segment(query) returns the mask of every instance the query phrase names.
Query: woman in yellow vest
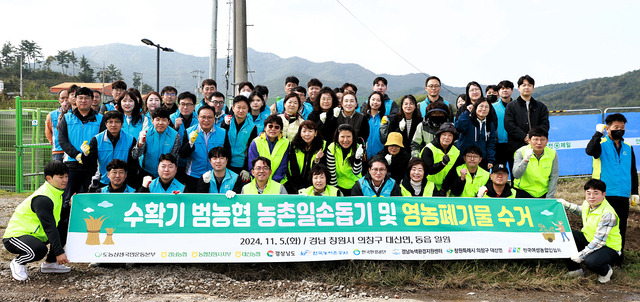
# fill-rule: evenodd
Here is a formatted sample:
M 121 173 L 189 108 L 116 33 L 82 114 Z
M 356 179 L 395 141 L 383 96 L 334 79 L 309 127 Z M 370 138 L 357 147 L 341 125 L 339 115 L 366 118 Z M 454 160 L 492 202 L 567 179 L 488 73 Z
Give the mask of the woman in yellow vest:
M 425 176 L 425 164 L 420 158 L 414 158 L 410 160 L 406 169 L 408 170 L 408 175 L 404 177 L 400 183 L 400 187 L 402 194 L 402 196 L 407 197 L 418 196 L 429 197 L 433 196 L 435 185 L 434 187 L 434 183 L 429 181 Z
M 284 103 L 284 112 L 278 116 L 282 119 L 283 123 L 283 137 L 289 140 L 293 139 L 298 131 L 300 124 L 305 120 L 300 113 L 300 109 L 304 100 L 301 100 L 298 94 L 294 93 L 291 93 L 285 96 Z
M 265 119 L 264 124 L 264 131 L 252 141 L 248 151 L 248 158 L 249 170 L 253 169 L 252 162 L 257 158 L 261 156 L 270 159 L 271 179 L 277 182 L 281 182 L 285 178 L 288 165 L 289 144 L 289 140 L 283 138 L 282 134 L 283 124 L 282 120 L 279 116 L 272 114 Z
M 585 199 L 581 205 L 568 202 L 562 199 L 557 200 L 562 203 L 564 208 L 582 217 L 582 230 L 572 232 L 578 252 L 571 257 L 572 262 L 568 262 L 569 271 L 566 275 L 578 277 L 585 275 L 579 263 L 584 262 L 586 268 L 598 274 L 598 282 L 603 283 L 609 282 L 613 273 L 612 265 L 616 263 L 621 254 L 622 242 L 619 225 L 620 219 L 613 208 L 606 199 L 606 185 L 603 181 L 596 179 L 591 179 L 584 185 Z
M 3 243 L 6 249 L 10 252 L 19 255 L 10 262 L 11 275 L 17 280 L 23 281 L 28 279 L 28 273 L 25 264 L 37 261 L 47 256 L 40 268 L 42 273 L 69 273 L 71 268 L 63 265 L 68 262 L 60 237 L 67 235 L 59 233 L 67 231 L 57 229 L 60 218 L 63 191 L 67 184 L 68 178 L 68 167 L 60 161 L 51 161 L 44 167 L 45 183 L 19 205 L 17 207 L 9 222 L 4 234 Z M 47 244 L 51 246 L 47 249 Z
M 342 124 L 337 129 L 334 136 L 334 142 L 330 144 L 327 150 L 327 165 L 331 173 L 331 185 L 336 186 L 340 189 L 344 196 L 351 196 L 351 190 L 357 180 L 361 177 L 362 167 L 362 158 L 364 154 L 364 150 L 361 145 L 356 143 L 356 137 L 355 132 L 352 126 L 348 124 Z
M 425 173 L 428 180 L 435 185 L 434 196 L 446 196 L 446 191 L 442 189 L 445 178 L 449 172 L 457 163 L 460 153 L 454 143 L 458 135 L 457 131 L 453 123 L 445 122 L 439 128 L 433 141 L 423 148 L 419 155 L 425 164 Z
M 252 168 L 251 172 L 254 178 L 251 182 L 242 187 L 241 194 L 251 194 L 255 195 L 262 194 L 271 195 L 284 194 L 288 194 L 284 186 L 279 183 L 272 180 L 270 176 L 271 174 L 271 164 L 270 160 L 264 157 L 258 157 L 252 161 Z M 231 198 L 236 195 L 232 193 L 230 195 L 226 194 L 227 198 Z
M 311 169 L 311 181 L 312 185 L 304 189 L 299 190 L 299 195 L 314 196 L 343 196 L 340 190 L 334 186 L 327 184 L 330 179 L 330 171 L 325 165 L 321 164 L 315 164 Z
M 317 126 L 315 122 L 308 120 L 302 122 L 295 137 L 291 143 L 289 158 L 289 168 L 287 171 L 287 180 L 285 184 L 288 192 L 296 192 L 311 185 L 311 169 L 313 165 L 326 162 L 324 155 L 325 143 L 320 134 Z

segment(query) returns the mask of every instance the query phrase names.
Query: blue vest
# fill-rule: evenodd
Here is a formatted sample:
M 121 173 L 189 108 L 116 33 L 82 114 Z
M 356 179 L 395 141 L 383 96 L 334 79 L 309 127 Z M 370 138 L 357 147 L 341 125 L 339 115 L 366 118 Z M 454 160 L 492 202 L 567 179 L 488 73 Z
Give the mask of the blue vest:
M 50 117 L 52 126 L 52 136 L 54 144 L 52 150 L 53 151 L 62 151 L 62 149 L 59 143 L 58 136 L 58 130 L 57 128 L 59 115 L 61 114 L 60 108 L 50 113 Z
M 223 146 L 225 141 L 226 131 L 218 126 L 214 125 L 211 130 L 208 140 L 205 141 L 204 135 L 199 125 L 196 125 L 187 129 L 187 136 L 189 136 L 192 132 L 197 131 L 198 135 L 194 144 L 195 149 L 191 154 L 187 160 L 186 174 L 192 177 L 198 178 L 207 171 L 210 170 L 211 166 L 208 159 L 208 151 L 215 147 Z
M 504 127 L 505 113 L 506 108 L 500 98 L 499 98 L 497 102 L 493 104 L 492 104 L 497 116 L 498 125 L 497 128 L 497 143 L 507 143 L 508 141 L 508 135 Z
M 165 131 L 161 134 L 156 131 L 155 127 L 151 127 L 147 132 L 146 141 L 146 152 L 140 157 L 140 164 L 143 169 L 154 177 L 158 177 L 157 169 L 160 155 L 170 153 L 173 147 L 175 140 L 178 135 L 177 131 L 170 127 L 167 127 Z
M 106 109 L 106 111 L 109 111 L 116 110 L 115 105 L 113 102 L 107 102 L 109 103 L 105 103 Z
M 619 155 L 615 148 L 614 142 L 607 137 L 601 140 L 601 154 L 599 159 L 594 159 L 594 178 L 598 178 L 605 182 L 606 186 L 606 192 L 607 196 L 629 197 L 631 193 L 631 171 L 632 147 L 628 144 L 621 140 L 622 146 Z M 596 170 L 597 161 L 599 161 L 599 165 L 600 171 L 599 176 Z
M 313 112 L 313 106 L 312 104 L 305 101 L 304 103 L 303 101 L 303 109 L 301 113 L 301 116 L 306 120 L 308 119 L 308 115 L 312 112 Z
M 159 178 L 156 178 L 150 183 L 149 188 L 150 193 L 171 193 L 174 191 L 179 191 L 182 193 L 184 190 L 184 185 L 174 178 L 168 189 L 165 191 L 161 183 L 160 182 Z
M 254 125 L 251 119 L 246 118 L 241 128 L 242 129 L 237 130 L 235 120 L 235 118 L 233 118 L 229 126 L 228 136 L 231 147 L 231 161 L 229 165 L 233 167 L 239 168 L 243 167 L 246 160 L 246 153 L 250 135 L 254 127 Z
M 276 110 L 278 114 L 280 114 L 284 113 L 284 98 L 280 98 L 276 103 Z
M 95 135 L 99 133 L 100 126 L 102 121 L 102 115 L 97 113 L 95 115 L 97 121 L 89 122 L 83 124 L 81 120 L 70 111 L 64 115 L 65 120 L 67 124 L 67 130 L 69 142 L 71 143 L 76 150 L 80 151 L 82 143 L 85 141 L 89 142 Z M 76 160 L 67 154 L 65 152 L 65 161 L 70 162 L 75 162 Z
M 185 131 L 185 129 L 198 125 L 197 114 L 196 116 L 195 110 L 192 115 L 192 117 L 190 125 L 186 125 L 185 127 L 184 123 L 182 123 L 177 131 L 180 138 L 180 142 L 182 143 L 183 139 L 183 135 Z M 180 113 L 181 112 L 177 111 L 170 115 L 171 122 L 175 125 L 175 120 L 180 117 Z M 178 159 L 178 167 L 182 167 L 186 166 L 186 160 L 180 157 Z
M 219 191 L 218 190 L 213 170 L 211 170 L 211 177 L 210 184 L 209 193 L 221 193 L 223 194 L 230 190 L 233 190 L 239 174 L 237 174 L 227 168 Z
M 257 132 L 258 135 L 263 132 L 264 128 L 264 121 L 271 113 L 269 108 L 268 107 L 255 118 L 257 119 L 253 119 L 253 116 L 250 114 L 247 115 L 247 119 L 252 121 L 256 128 Z
M 420 111 L 421 114 L 423 118 L 426 117 L 426 113 L 427 113 L 426 109 L 430 103 L 430 101 L 428 97 L 425 100 L 419 103 L 418 104 Z M 443 99 L 444 104 L 447 105 L 448 108 L 449 104 L 446 100 L 445 100 Z
M 381 118 L 379 114 L 374 115 L 376 116 L 371 116 L 369 120 L 369 136 L 367 140 L 367 158 L 370 159 L 385 147 L 381 141 L 380 134 Z
M 389 99 L 385 101 L 385 116 L 388 116 L 390 114 L 392 107 L 392 106 L 394 102 L 392 99 Z M 379 129 L 378 127 L 377 129 Z
M 135 193 L 135 190 L 129 186 L 127 185 L 125 185 L 126 187 L 123 193 Z M 101 189 L 101 193 L 110 193 L 109 191 L 109 187 L 108 185 L 102 188 Z
M 376 195 L 375 191 L 374 190 L 370 185 L 368 181 L 366 181 L 365 177 L 361 177 L 358 181 L 360 184 L 363 195 L 364 196 L 390 197 L 392 195 L 390 195 L 392 191 L 395 184 L 395 180 L 392 178 L 387 179 L 385 183 L 380 192 L 380 195 Z
M 119 159 L 127 162 L 129 154 L 129 149 L 133 142 L 133 137 L 121 130 L 120 133 L 120 137 L 114 147 L 107 135 L 107 129 L 95 136 L 97 143 L 97 149 L 99 167 L 99 171 L 101 175 L 101 183 L 106 184 L 111 183 L 107 176 L 107 165 L 114 159 Z
M 128 116 L 124 115 L 124 121 L 123 123 L 122 130 L 133 137 L 138 138 L 139 134 L 142 130 L 144 120 L 144 116 L 143 116 L 138 120 L 136 124 L 129 124 L 131 123 L 127 121 L 127 117 Z

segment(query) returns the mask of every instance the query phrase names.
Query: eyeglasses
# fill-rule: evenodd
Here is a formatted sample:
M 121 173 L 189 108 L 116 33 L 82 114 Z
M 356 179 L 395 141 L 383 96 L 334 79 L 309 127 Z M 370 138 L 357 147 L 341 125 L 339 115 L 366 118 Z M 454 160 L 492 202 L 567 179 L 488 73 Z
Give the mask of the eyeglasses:
M 214 116 L 211 116 L 202 115 L 198 116 L 199 119 L 208 120 L 213 120 L 214 118 Z
M 386 173 L 387 169 L 385 168 L 377 168 L 373 169 L 372 167 L 371 171 L 374 173 Z
M 167 92 L 163 94 L 166 96 L 176 96 L 176 93 L 169 93 Z
M 270 169 L 270 167 L 268 166 L 254 166 L 253 169 L 257 171 L 269 171 Z
M 179 103 L 179 106 L 182 107 L 191 107 L 195 105 L 192 103 Z
M 433 89 L 435 88 L 439 88 L 442 86 L 438 85 L 427 85 L 427 88 Z
M 469 159 L 478 159 L 482 158 L 478 155 L 473 154 L 469 154 L 465 156 Z
M 280 130 L 280 126 L 278 125 L 269 124 L 268 123 L 267 128 L 278 130 Z
M 213 101 L 212 103 L 215 105 L 224 105 L 224 101 Z

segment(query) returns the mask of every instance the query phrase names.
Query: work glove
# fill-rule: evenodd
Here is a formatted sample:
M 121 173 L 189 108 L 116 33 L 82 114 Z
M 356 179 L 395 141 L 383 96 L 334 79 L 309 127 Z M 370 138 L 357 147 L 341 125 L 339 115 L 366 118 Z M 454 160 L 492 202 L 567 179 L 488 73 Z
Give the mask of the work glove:
M 82 145 L 81 144 L 81 149 L 82 153 L 86 156 L 88 156 L 90 152 L 90 147 L 87 141 L 84 141 Z
M 388 164 L 391 165 L 392 161 L 392 156 L 391 154 L 387 154 L 386 156 L 385 154 L 385 158 Z
M 406 127 L 406 120 L 403 118 L 399 123 L 399 129 L 402 131 L 404 131 Z
M 523 159 L 527 162 L 528 162 L 533 154 L 533 149 L 527 149 L 526 151 L 525 149 L 524 157 Z
M 138 143 L 140 146 L 144 144 L 146 140 L 147 130 L 144 130 L 140 132 L 138 139 Z
M 484 197 L 486 193 L 488 190 L 489 189 L 485 186 L 481 186 L 478 191 L 477 196 L 479 198 L 480 198 Z
M 198 136 L 197 130 L 192 132 L 189 135 L 189 143 L 192 148 L 194 145 Z
M 333 110 L 333 117 L 338 117 L 338 116 L 340 113 L 341 109 L 339 107 L 335 107 Z
M 204 173 L 202 177 L 203 177 L 204 184 L 205 183 L 209 183 L 211 179 L 211 171 L 208 171 Z
M 581 256 L 580 258 L 581 254 L 580 252 L 577 252 L 571 256 L 571 260 L 577 263 L 581 263 L 582 261 Z
M 364 154 L 364 150 L 363 149 L 361 144 L 360 147 L 359 145 L 356 151 L 355 158 L 359 160 L 362 159 L 362 158 Z
M 604 124 L 597 124 L 596 127 L 596 131 L 602 134 L 604 134 L 604 133 L 606 129 L 606 125 Z
M 568 208 L 570 205 L 570 203 L 563 199 L 559 198 L 558 200 L 557 198 L 557 202 L 561 203 L 564 206 L 562 207 Z
M 230 199 L 234 197 L 235 197 L 236 193 L 234 191 L 230 190 L 228 190 L 225 194 L 226 198 Z
M 319 117 L 320 117 L 320 121 L 324 123 L 326 120 L 327 114 L 326 112 L 322 112 Z
M 633 206 L 637 206 L 640 199 L 640 196 L 638 195 L 631 195 L 631 205 Z
M 450 161 L 450 156 L 449 158 L 448 154 L 445 154 L 442 159 L 442 163 L 446 166 Z
M 224 123 L 227 125 L 231 125 L 230 124 L 232 117 L 231 115 L 225 115 L 224 119 Z
M 383 116 L 381 120 L 381 124 L 385 124 L 389 121 L 388 120 L 387 116 Z
M 152 177 L 150 176 L 144 176 L 142 182 L 142 186 L 145 188 L 149 188 L 150 184 L 152 181 Z
M 83 163 L 81 159 L 82 153 L 80 153 L 75 157 L 76 161 L 80 164 L 84 164 Z
M 249 182 L 251 178 L 250 173 L 248 171 L 244 170 L 242 170 L 239 175 L 241 178 L 243 182 Z

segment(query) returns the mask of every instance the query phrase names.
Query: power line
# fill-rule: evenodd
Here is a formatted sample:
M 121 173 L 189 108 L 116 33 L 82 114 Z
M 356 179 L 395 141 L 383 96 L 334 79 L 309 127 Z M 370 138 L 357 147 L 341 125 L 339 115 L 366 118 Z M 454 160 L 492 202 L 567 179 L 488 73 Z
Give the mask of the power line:
M 387 43 L 372 30 L 363 22 L 350 11 L 345 5 L 340 2 L 340 0 L 336 0 L 349 14 L 378 40 L 408 64 L 420 73 L 426 77 L 430 76 L 424 72 L 404 57 L 397 51 Z M 455 96 L 456 94 L 448 89 L 444 86 L 441 87 Z

